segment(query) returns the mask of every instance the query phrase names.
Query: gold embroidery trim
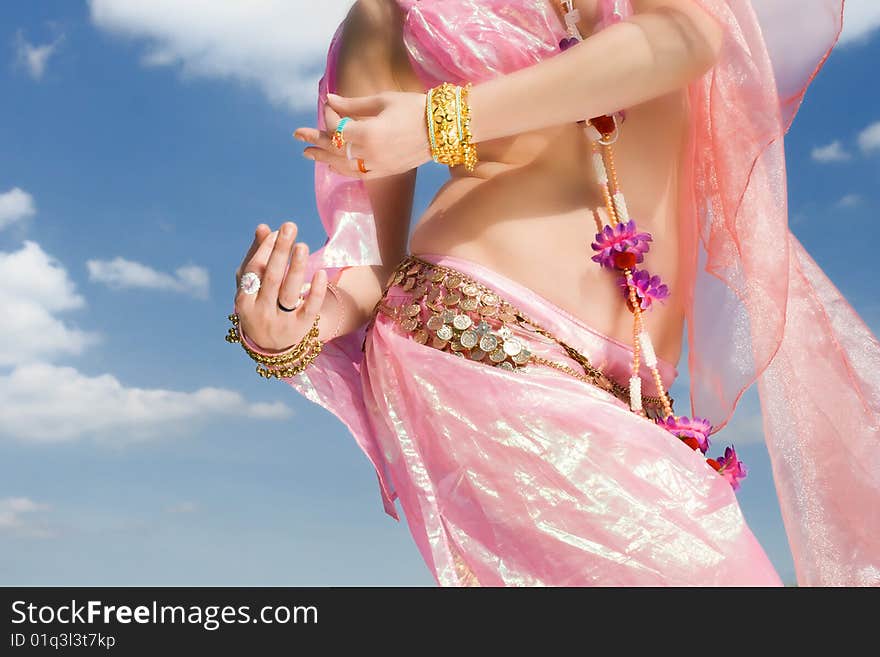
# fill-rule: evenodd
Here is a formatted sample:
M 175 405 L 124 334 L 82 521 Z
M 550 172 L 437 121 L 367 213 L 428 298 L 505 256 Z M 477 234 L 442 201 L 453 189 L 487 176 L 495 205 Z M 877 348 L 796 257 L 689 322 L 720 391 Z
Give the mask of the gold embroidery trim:
M 369 332 L 379 311 L 393 319 L 412 339 L 456 356 L 473 360 L 515 372 L 522 372 L 529 363 L 545 365 L 603 389 L 629 405 L 629 386 L 620 383 L 593 366 L 586 356 L 526 316 L 523 312 L 492 289 L 452 268 L 432 263 L 413 255 L 407 255 L 389 276 L 380 299 L 375 305 L 367 326 Z M 532 353 L 527 340 L 513 331 L 512 325 L 542 335 L 562 347 L 566 353 L 583 371 Z M 643 408 L 652 410 L 648 417 L 663 417 L 661 396 L 642 395 Z M 387 302 L 388 291 L 398 285 L 407 294 L 397 306 Z M 432 312 L 428 319 L 422 321 L 424 308 Z

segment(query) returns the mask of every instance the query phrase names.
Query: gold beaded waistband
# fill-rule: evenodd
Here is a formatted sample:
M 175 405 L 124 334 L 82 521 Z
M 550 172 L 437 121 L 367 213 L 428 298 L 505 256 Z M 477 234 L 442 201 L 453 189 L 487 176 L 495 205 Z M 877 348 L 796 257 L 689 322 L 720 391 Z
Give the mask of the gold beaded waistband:
M 371 328 L 379 312 L 391 318 L 414 340 L 451 354 L 515 372 L 521 372 L 531 363 L 548 366 L 605 390 L 629 405 L 629 386 L 621 384 L 595 367 L 587 357 L 526 316 L 523 312 L 492 289 L 449 266 L 435 264 L 413 255 L 407 255 L 396 267 L 385 284 L 382 297 L 375 306 L 367 328 Z M 533 353 L 527 337 L 528 333 L 541 335 L 560 346 L 571 360 L 575 361 L 582 371 Z M 662 417 L 662 401 L 660 397 L 642 395 L 643 407 L 649 417 Z M 394 287 L 398 287 L 394 294 L 389 294 Z

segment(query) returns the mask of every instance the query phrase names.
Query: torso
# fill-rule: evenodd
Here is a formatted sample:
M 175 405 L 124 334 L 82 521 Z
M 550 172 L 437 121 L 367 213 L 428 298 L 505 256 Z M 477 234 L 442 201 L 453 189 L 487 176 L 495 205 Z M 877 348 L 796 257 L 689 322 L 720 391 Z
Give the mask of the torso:
M 627 344 L 632 342 L 632 318 L 613 273 L 589 259 L 594 253 L 590 246 L 598 227 L 596 222 L 607 223 L 604 201 L 594 173 L 589 142 L 576 123 L 478 144 L 480 163 L 471 175 L 457 166 L 417 222 L 410 239 L 409 252 L 451 255 L 476 261 L 524 285 L 596 329 Z M 651 232 L 654 239 L 642 265 L 669 285 L 671 294 L 665 303 L 656 303 L 644 317 L 658 356 L 676 364 L 680 357 L 684 321 L 681 289 L 678 284 L 679 266 L 678 174 L 682 169 L 686 134 L 687 102 L 686 89 L 629 108 L 619 137 L 613 147 L 616 172 L 630 212 L 640 229 Z M 582 34 L 590 34 L 598 0 L 581 0 L 575 3 L 583 17 Z

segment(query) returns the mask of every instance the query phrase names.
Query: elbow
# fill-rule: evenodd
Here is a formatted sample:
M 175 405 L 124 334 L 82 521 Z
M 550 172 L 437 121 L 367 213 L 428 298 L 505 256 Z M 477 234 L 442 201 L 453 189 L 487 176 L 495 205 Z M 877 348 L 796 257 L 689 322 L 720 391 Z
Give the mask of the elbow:
M 676 7 L 682 23 L 682 30 L 693 58 L 694 66 L 698 77 L 713 68 L 720 59 L 725 37 L 725 30 L 723 25 L 697 2 L 693 0 L 677 3 Z
M 643 22 L 645 26 L 652 24 L 657 36 L 655 50 L 659 52 L 665 51 L 679 60 L 682 65 L 682 75 L 689 81 L 699 77 L 714 67 L 720 58 L 725 38 L 724 27 L 716 18 L 703 9 L 696 0 L 642 0 L 644 9 L 641 16 L 635 16 L 635 22 Z

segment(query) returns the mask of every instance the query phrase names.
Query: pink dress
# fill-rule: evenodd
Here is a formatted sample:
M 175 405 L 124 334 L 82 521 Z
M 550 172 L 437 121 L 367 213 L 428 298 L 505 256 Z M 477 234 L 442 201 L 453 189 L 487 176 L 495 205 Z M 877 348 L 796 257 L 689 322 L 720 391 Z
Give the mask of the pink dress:
M 515 373 L 453 356 L 415 341 L 380 313 L 372 327 L 332 340 L 309 369 L 286 382 L 342 420 L 375 468 L 386 513 L 397 519 L 397 499 L 423 557 L 440 585 L 778 585 L 782 583 L 743 518 L 733 490 L 699 455 L 665 430 L 632 412 L 612 394 L 547 367 Z M 680 189 L 684 251 L 695 254 L 676 293 L 684 296 L 687 310 L 691 414 L 709 418 L 716 433 L 727 424 L 743 392 L 757 381 L 763 413 L 764 433 L 799 585 L 863 585 L 880 583 L 880 343 L 789 230 L 783 140 L 807 88 L 840 35 L 843 0 L 694 0 L 725 28 L 725 41 L 717 66 L 688 86 L 692 116 L 687 165 Z M 399 0 L 406 13 L 404 37 L 412 63 L 427 87 L 443 81 L 477 83 L 557 55 L 564 31 L 550 0 Z M 347 266 L 381 264 L 370 204 L 362 184 L 316 165 L 316 195 L 328 242 L 310 256 L 309 269 L 330 268 L 331 280 Z M 603 368 L 626 368 L 631 348 L 593 330 L 528 289 L 476 263 L 438 254 L 417 254 L 430 261 L 451 266 L 500 291 L 573 343 Z M 632 13 L 628 1 L 602 0 L 602 29 Z M 320 88 L 320 103 L 335 86 L 336 32 Z M 660 363 L 665 385 L 678 375 L 674 363 Z

